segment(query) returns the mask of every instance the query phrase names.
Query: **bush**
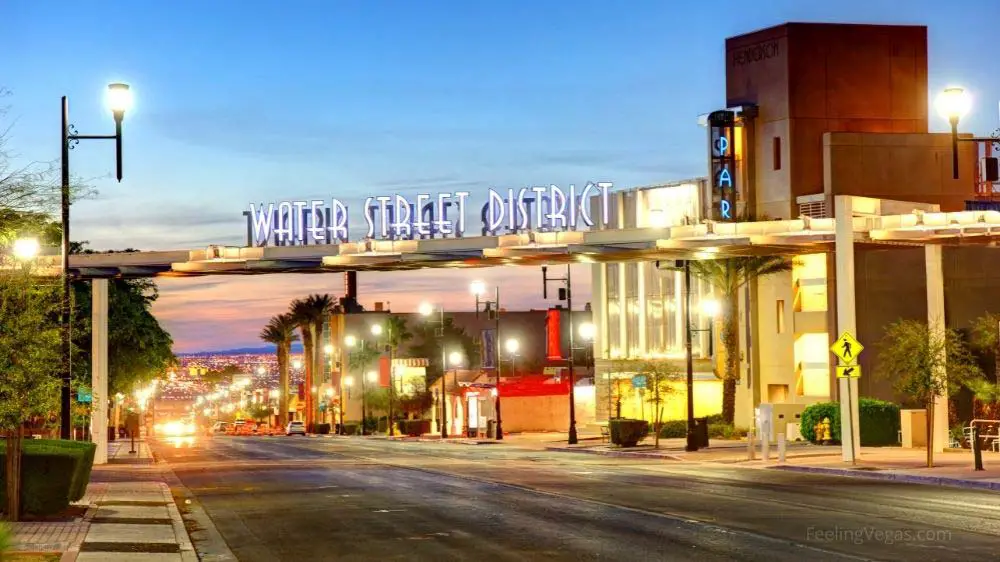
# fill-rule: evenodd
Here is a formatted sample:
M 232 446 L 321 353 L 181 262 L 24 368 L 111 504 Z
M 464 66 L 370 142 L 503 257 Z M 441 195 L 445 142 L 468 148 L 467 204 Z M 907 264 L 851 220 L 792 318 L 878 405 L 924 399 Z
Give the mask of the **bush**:
M 13 541 L 12 534 L 8 525 L 4 522 L 0 521 L 0 559 L 2 559 L 4 554 L 5 553 L 10 550 Z
M 661 423 L 659 434 L 660 434 L 660 438 L 685 438 L 687 435 L 687 420 L 672 420 Z
M 96 449 L 96 443 L 66 440 L 35 440 L 24 440 L 24 451 L 42 451 L 51 450 L 62 451 L 78 459 L 71 486 L 69 500 L 73 502 L 81 500 L 85 494 L 92 470 Z
M 877 446 L 894 445 L 898 443 L 898 432 L 900 428 L 899 406 L 893 403 L 869 398 L 860 398 L 859 405 L 860 445 L 865 446 Z M 802 415 L 800 430 L 803 438 L 813 443 L 817 442 L 814 426 L 826 416 L 830 419 L 832 440 L 837 443 L 841 442 L 840 407 L 838 402 L 826 402 L 811 405 L 805 408 Z
M 609 421 L 609 430 L 611 442 L 622 447 L 634 447 L 644 438 L 649 434 L 649 424 L 646 420 L 623 419 L 613 419 Z
M 361 433 L 361 426 L 360 422 L 345 422 L 343 425 L 343 435 L 357 435 Z
M 414 437 L 418 437 L 431 431 L 431 420 L 422 419 L 420 420 L 401 420 L 397 421 L 397 428 L 400 434 Z
M 868 398 L 861 398 L 859 402 L 860 432 L 860 441 L 862 446 L 879 446 L 896 445 L 899 441 L 900 419 L 900 407 L 894 403 Z
M 708 433 L 710 438 L 715 439 L 739 439 L 745 437 L 748 432 L 747 428 L 736 427 L 735 426 L 723 423 L 710 423 L 708 426 Z
M 315 425 L 315 429 L 317 434 L 325 435 L 330 433 L 331 429 L 331 424 L 327 423 L 320 423 Z
M 78 465 L 83 455 L 76 452 L 68 452 L 57 447 L 41 448 L 25 446 L 22 458 L 21 489 L 21 504 L 24 512 L 39 515 L 46 515 L 61 512 L 69 506 L 72 485 Z M 3 485 L 0 489 L 0 503 L 6 504 L 6 474 L 4 474 Z M 0 471 L 6 473 L 5 451 L 0 457 Z

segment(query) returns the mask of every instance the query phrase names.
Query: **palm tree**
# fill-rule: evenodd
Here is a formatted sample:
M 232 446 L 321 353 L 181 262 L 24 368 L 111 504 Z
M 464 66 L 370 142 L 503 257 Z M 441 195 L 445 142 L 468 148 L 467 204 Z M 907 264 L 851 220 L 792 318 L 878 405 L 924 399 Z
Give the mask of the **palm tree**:
M 725 423 L 732 424 L 734 420 L 736 387 L 740 375 L 739 328 L 738 303 L 740 290 L 748 284 L 766 276 L 791 270 L 792 261 L 785 256 L 752 256 L 711 260 L 689 261 L 691 273 L 709 284 L 720 300 L 721 310 L 721 320 L 720 341 L 724 358 L 722 373 L 715 373 L 723 382 L 723 394 L 722 413 Z
M 306 397 L 306 426 L 311 429 L 314 419 L 316 402 L 312 394 L 311 389 L 318 374 L 323 372 L 323 360 L 322 347 L 318 344 L 322 334 L 324 322 L 334 309 L 335 299 L 328 294 L 314 294 L 302 299 L 297 299 L 292 302 L 290 312 L 301 332 L 306 362 L 306 379 L 305 383 Z
M 290 314 L 286 313 L 273 316 L 260 334 L 261 339 L 277 346 L 277 357 L 279 372 L 278 421 L 279 427 L 285 427 L 287 420 L 289 392 L 289 374 L 288 367 L 291 344 L 300 338 L 295 332 L 297 325 Z

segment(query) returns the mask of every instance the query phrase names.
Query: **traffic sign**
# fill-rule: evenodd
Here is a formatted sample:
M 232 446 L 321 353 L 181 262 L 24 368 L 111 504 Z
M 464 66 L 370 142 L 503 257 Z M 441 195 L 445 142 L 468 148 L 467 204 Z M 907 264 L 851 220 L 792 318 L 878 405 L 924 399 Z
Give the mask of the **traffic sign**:
M 863 351 L 864 347 L 850 332 L 845 331 L 830 348 L 831 352 L 838 357 L 843 364 L 852 364 L 856 363 L 858 355 Z
M 90 388 L 85 386 L 79 386 L 77 394 L 77 402 L 82 403 L 92 403 L 92 392 Z
M 861 365 L 836 365 L 836 374 L 837 378 L 861 378 Z

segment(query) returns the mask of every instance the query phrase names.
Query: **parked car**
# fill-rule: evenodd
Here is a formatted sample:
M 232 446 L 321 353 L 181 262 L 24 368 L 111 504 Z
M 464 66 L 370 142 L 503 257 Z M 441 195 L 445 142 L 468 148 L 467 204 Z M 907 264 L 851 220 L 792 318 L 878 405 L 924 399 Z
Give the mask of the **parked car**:
M 215 422 L 211 429 L 211 433 L 215 434 L 226 433 L 228 429 L 233 425 L 228 422 Z
M 286 430 L 286 436 L 297 434 L 305 436 L 306 432 L 304 423 L 301 421 L 292 421 L 287 424 Z

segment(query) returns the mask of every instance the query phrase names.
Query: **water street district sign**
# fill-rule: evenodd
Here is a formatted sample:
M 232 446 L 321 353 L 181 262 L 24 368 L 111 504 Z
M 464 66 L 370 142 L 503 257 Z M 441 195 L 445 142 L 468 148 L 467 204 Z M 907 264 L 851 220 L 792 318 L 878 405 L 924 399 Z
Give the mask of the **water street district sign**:
M 864 347 L 850 332 L 845 331 L 834 343 L 830 349 L 833 354 L 839 358 L 842 364 L 852 364 L 856 363 L 858 355 L 863 351 Z
M 84 386 L 78 387 L 77 398 L 77 402 L 82 403 L 92 403 L 92 392 L 90 388 Z
M 836 365 L 836 374 L 837 378 L 861 378 L 861 365 Z

